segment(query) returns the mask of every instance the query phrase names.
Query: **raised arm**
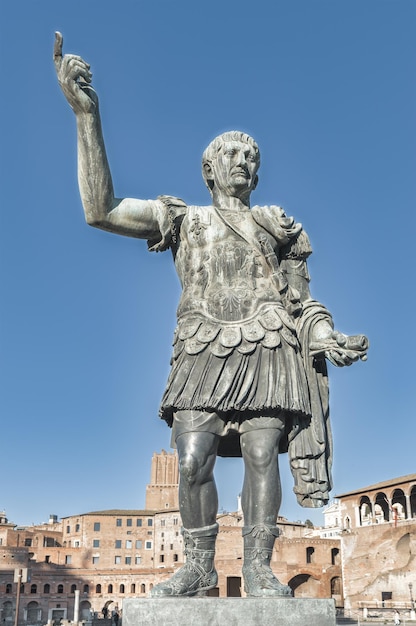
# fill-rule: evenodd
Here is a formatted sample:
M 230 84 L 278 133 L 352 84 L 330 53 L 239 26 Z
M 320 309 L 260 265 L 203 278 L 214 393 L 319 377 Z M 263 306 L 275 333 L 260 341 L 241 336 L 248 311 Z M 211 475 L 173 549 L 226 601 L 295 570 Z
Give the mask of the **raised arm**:
M 89 65 L 81 57 L 74 55 L 62 55 L 63 37 L 58 31 L 55 35 L 54 54 L 54 62 L 59 83 L 68 102 L 76 115 L 78 142 L 78 183 L 87 223 L 94 226 L 117 233 L 135 237 L 151 239 L 157 238 L 159 232 L 160 212 L 163 208 L 159 201 L 115 198 L 112 180 L 104 143 L 100 118 L 98 97 L 91 84 L 92 76 Z

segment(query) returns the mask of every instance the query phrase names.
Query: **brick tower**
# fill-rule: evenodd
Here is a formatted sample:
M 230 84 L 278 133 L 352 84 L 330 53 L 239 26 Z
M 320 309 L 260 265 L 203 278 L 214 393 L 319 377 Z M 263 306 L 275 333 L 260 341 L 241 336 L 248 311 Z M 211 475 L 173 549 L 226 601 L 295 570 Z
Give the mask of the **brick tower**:
M 150 483 L 146 486 L 146 509 L 155 510 L 161 510 L 178 509 L 178 486 L 179 482 L 178 475 L 178 459 L 176 453 L 168 453 L 163 450 L 159 453 L 154 453 L 152 458 Z

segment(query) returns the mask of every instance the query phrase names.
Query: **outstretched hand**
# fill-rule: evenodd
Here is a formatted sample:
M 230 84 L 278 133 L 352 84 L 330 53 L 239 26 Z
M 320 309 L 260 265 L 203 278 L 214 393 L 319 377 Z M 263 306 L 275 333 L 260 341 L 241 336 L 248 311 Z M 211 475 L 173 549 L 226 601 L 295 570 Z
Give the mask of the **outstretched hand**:
M 80 56 L 67 54 L 62 57 L 63 38 L 61 32 L 56 32 L 55 37 L 53 57 L 59 83 L 66 98 L 72 108 L 76 114 L 94 112 L 98 106 L 98 98 L 96 93 L 91 85 L 92 75 L 90 69 L 90 65 L 83 60 Z
M 348 366 L 360 359 L 364 361 L 367 359 L 367 353 L 369 345 L 368 338 L 364 335 L 360 335 L 348 336 L 334 330 L 328 338 L 312 342 L 310 346 L 310 354 L 315 356 L 322 354 L 334 365 L 338 367 Z

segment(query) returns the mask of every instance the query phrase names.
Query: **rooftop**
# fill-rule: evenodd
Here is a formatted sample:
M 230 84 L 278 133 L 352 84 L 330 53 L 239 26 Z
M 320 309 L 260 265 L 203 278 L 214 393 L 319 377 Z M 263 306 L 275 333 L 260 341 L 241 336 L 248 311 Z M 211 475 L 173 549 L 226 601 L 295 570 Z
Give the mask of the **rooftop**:
M 117 515 L 122 516 L 136 516 L 153 515 L 156 513 L 160 512 L 160 511 L 145 509 L 136 510 L 114 509 L 95 511 L 77 514 L 72 515 L 63 517 L 62 519 L 67 519 L 75 517 L 92 516 L 113 516 Z M 169 509 L 169 513 L 173 510 Z
M 391 479 L 368 486 L 364 487 L 337 495 L 336 498 L 342 498 L 348 496 L 359 494 L 365 492 L 378 490 L 382 490 L 388 488 L 401 485 L 405 483 L 416 482 L 416 474 L 411 474 L 405 476 Z

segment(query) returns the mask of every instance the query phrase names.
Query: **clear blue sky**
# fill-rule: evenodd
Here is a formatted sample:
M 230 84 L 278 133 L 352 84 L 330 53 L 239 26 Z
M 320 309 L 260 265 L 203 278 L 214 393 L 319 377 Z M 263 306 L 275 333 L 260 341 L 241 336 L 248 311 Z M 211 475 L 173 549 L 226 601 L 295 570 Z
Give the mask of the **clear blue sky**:
M 0 279 L 1 297 L 0 370 L 1 456 L 0 506 L 15 523 L 39 523 L 53 513 L 63 516 L 101 508 L 143 508 L 152 452 L 169 448 L 169 430 L 156 416 L 167 374 L 179 287 L 169 253 L 149 255 L 145 243 L 94 230 L 85 224 L 77 187 L 75 119 L 57 85 L 52 60 L 54 30 L 64 33 L 64 51 L 79 54 L 91 63 L 100 100 L 104 131 L 117 196 L 152 198 L 162 194 L 176 195 L 195 205 L 210 200 L 200 174 L 200 157 L 208 142 L 220 132 L 236 128 L 251 133 L 261 146 L 262 166 L 253 204 L 282 204 L 308 231 L 315 251 L 310 263 L 313 295 L 329 307 L 341 332 L 367 334 L 372 342 L 368 361 L 338 371 L 330 365 L 332 420 L 335 440 L 334 495 L 388 478 L 415 472 L 415 209 L 416 126 L 415 51 L 416 3 L 412 0 L 295 0 L 129 1 L 75 0 L 71 2 L 17 0 L 0 4 L 2 82 L 0 105 L 1 166 Z M 239 460 L 220 460 L 217 471 L 221 508 L 234 510 L 243 477 Z M 282 513 L 291 519 L 322 521 L 321 513 L 297 507 L 285 455 L 281 459 L 284 493 Z

